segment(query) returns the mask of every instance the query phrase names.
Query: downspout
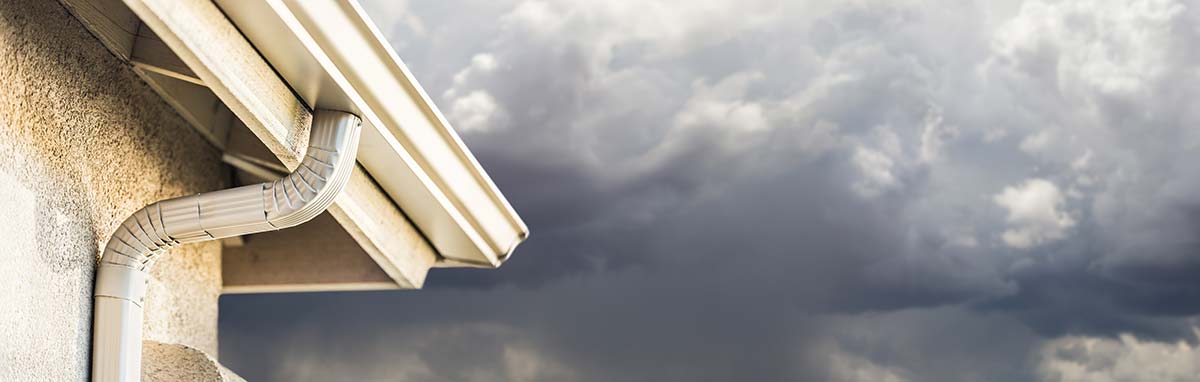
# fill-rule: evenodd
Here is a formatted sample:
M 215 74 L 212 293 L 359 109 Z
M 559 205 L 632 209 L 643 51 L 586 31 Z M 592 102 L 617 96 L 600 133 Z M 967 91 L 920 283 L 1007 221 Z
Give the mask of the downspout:
M 108 242 L 101 257 L 96 276 L 92 357 L 92 382 L 138 382 L 141 376 L 143 303 L 149 278 L 148 269 L 160 255 L 176 245 L 287 228 L 308 221 L 327 209 L 347 182 L 355 166 L 361 121 L 354 115 L 338 111 L 320 110 L 314 113 L 310 142 L 305 158 L 294 172 L 273 182 L 238 187 L 155 202 L 136 212 L 119 226 Z

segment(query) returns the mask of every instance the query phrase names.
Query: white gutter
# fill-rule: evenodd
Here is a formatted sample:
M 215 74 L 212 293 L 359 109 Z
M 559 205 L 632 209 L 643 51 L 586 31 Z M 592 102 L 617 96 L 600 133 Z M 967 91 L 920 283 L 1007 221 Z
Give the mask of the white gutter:
M 287 228 L 306 222 L 327 209 L 346 183 L 355 166 L 361 121 L 357 116 L 344 112 L 321 110 L 314 113 L 309 149 L 296 171 L 276 181 L 165 200 L 153 203 L 136 212 L 117 228 L 105 247 L 96 275 L 92 360 L 92 382 L 140 382 L 143 308 L 149 268 L 157 257 L 176 245 Z
M 213 0 L 305 103 L 352 112 L 362 117 L 364 141 L 358 158 L 362 166 L 405 214 L 422 232 L 442 257 L 438 266 L 499 267 L 529 234 L 528 228 L 480 165 L 356 0 L 267 0 L 263 1 Z

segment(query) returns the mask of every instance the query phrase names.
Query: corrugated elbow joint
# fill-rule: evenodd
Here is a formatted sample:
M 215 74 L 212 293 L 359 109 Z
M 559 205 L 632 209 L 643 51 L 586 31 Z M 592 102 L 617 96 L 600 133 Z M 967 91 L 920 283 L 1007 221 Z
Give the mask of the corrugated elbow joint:
M 137 381 L 140 374 L 141 313 L 148 280 L 148 269 L 158 257 L 171 248 L 180 244 L 281 229 L 294 226 L 310 220 L 327 209 L 347 182 L 355 166 L 361 121 L 352 114 L 337 111 L 321 110 L 314 113 L 310 144 L 305 157 L 294 172 L 274 182 L 249 185 L 155 202 L 134 213 L 116 229 L 103 251 L 98 268 L 94 292 L 96 303 L 93 342 L 93 381 Z
M 286 228 L 308 221 L 327 209 L 347 182 L 354 167 L 361 121 L 353 114 L 323 110 L 315 113 L 308 152 L 295 172 L 273 182 L 243 186 L 160 201 L 149 205 L 136 212 L 117 228 L 104 251 L 100 262 L 144 270 L 159 255 L 175 245 Z

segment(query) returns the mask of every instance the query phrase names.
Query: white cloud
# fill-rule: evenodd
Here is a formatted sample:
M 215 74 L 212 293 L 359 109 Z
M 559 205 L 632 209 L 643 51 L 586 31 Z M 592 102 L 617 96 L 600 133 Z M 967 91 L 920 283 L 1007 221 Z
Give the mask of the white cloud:
M 923 162 L 932 162 L 940 157 L 944 147 L 948 143 L 958 137 L 959 131 L 957 127 L 945 124 L 943 112 L 940 107 L 930 106 L 926 114 L 924 121 L 920 139 L 920 160 Z
M 473 56 L 470 65 L 456 73 L 453 80 L 455 87 L 450 89 L 448 95 L 452 96 L 459 86 L 465 85 L 472 75 L 477 73 L 481 74 L 493 72 L 497 67 L 498 63 L 494 55 L 487 53 L 480 53 Z
M 764 77 L 759 73 L 738 73 L 722 80 L 712 87 L 699 80 L 693 84 L 694 94 L 681 112 L 676 115 L 675 122 L 678 127 L 687 128 L 702 126 L 714 126 L 718 128 L 753 132 L 767 129 L 769 125 L 764 115 L 763 105 L 745 99 L 747 88 L 751 83 Z
M 1200 350 L 1184 341 L 1168 343 L 1139 340 L 1135 335 L 1124 334 L 1115 339 L 1107 338 L 1072 336 L 1055 339 L 1045 344 L 1039 352 L 1038 375 L 1044 382 L 1074 382 L 1078 381 L 1101 382 L 1139 382 L 1143 381 L 1172 382 L 1195 381 L 1200 374 Z
M 494 72 L 498 66 L 498 62 L 494 55 L 487 53 L 480 53 L 472 56 L 470 65 L 462 69 L 455 74 L 452 79 L 453 86 L 448 89 L 443 93 L 443 97 L 447 99 L 453 100 L 470 85 L 469 81 L 474 77 L 478 77 L 484 75 Z
M 880 365 L 860 356 L 835 349 L 828 354 L 829 380 L 843 382 L 906 382 L 910 381 L 905 370 L 895 367 Z
M 532 32 L 543 34 L 548 34 L 560 28 L 564 25 L 565 18 L 558 14 L 547 2 L 541 1 L 524 1 L 519 4 L 508 14 L 504 18 L 506 22 L 518 25 Z
M 893 173 L 894 161 L 883 152 L 860 146 L 854 152 L 852 160 L 862 177 L 852 185 L 852 189 L 859 195 L 865 198 L 872 198 L 898 186 L 898 181 Z
M 358 343 L 340 350 L 341 357 L 328 357 L 320 352 L 328 344 L 310 327 L 298 330 L 278 348 L 289 362 L 277 364 L 270 374 L 270 380 L 319 381 L 347 380 L 364 381 L 440 381 L 493 382 L 580 381 L 579 373 L 561 361 L 556 355 L 546 351 L 542 344 L 529 340 L 531 336 L 514 327 L 497 323 L 473 322 L 450 326 L 399 325 L 358 339 Z
M 539 0 L 522 1 L 512 12 L 503 17 L 503 21 L 509 25 L 541 37 L 551 37 L 555 39 L 575 39 L 589 47 L 598 63 L 609 58 L 614 47 L 621 44 L 645 42 L 654 45 L 660 54 L 676 54 L 698 46 L 715 44 L 728 39 L 745 30 L 761 27 L 779 19 L 781 6 L 778 2 L 766 0 L 732 1 L 722 0 L 668 1 L 618 0 L 602 1 L 580 0 L 547 2 Z
M 1063 238 L 1067 229 L 1075 225 L 1075 220 L 1063 210 L 1064 198 L 1058 187 L 1049 181 L 1035 178 L 1028 180 L 1021 185 L 1013 187 L 1007 187 L 1000 193 L 993 196 L 993 201 L 1008 210 L 1007 221 L 1010 227 L 1003 234 L 1002 238 L 1007 245 L 1017 248 L 1029 248 L 1046 242 Z
M 698 152 L 707 160 L 727 165 L 734 158 L 745 154 L 762 143 L 762 139 L 772 127 L 767 117 L 768 106 L 748 98 L 747 93 L 749 85 L 764 78 L 762 74 L 753 72 L 733 73 L 711 85 L 705 80 L 696 80 L 692 82 L 690 97 L 672 118 L 669 130 L 652 148 L 632 162 L 632 175 L 645 176 L 673 165 L 678 165 L 677 161 L 686 160 L 695 165 Z
M 495 57 L 491 54 L 486 53 L 477 54 L 472 57 L 472 67 L 478 69 L 482 71 L 490 71 L 494 70 L 497 66 L 497 62 Z
M 502 357 L 502 362 L 507 379 L 507 381 L 518 382 L 545 381 L 569 381 L 579 379 L 573 370 L 543 354 L 533 347 L 509 344 L 504 347 Z
M 452 103 L 448 117 L 459 131 L 469 132 L 474 131 L 485 131 L 495 129 L 499 106 L 494 98 L 486 92 L 481 90 L 476 90 L 462 97 L 456 98 Z
M 1177 0 L 1142 0 L 1120 1 L 1103 0 L 1059 1 L 1039 0 L 1024 2 L 1018 15 L 1001 28 L 996 43 L 999 50 L 1011 59 L 1042 65 L 1036 70 L 1057 72 L 1059 89 L 1067 92 L 1090 89 L 1109 94 L 1130 94 L 1144 90 L 1149 83 L 1158 79 L 1165 73 L 1163 64 L 1172 53 L 1172 47 L 1163 43 L 1175 32 L 1175 24 L 1188 7 Z M 1044 59 L 1050 51 L 1058 57 L 1051 61 Z
M 1019 148 L 1023 151 L 1029 154 L 1034 155 L 1044 151 L 1049 147 L 1053 139 L 1050 131 L 1044 130 L 1040 130 L 1024 138 L 1020 143 Z
M 891 126 L 882 125 L 874 128 L 868 136 L 860 138 L 858 143 L 854 146 L 851 158 L 851 163 L 858 172 L 860 177 L 851 185 L 852 190 L 862 198 L 874 198 L 886 192 L 897 189 L 902 185 L 901 174 L 912 165 L 913 160 L 905 155 L 904 145 L 901 138 Z

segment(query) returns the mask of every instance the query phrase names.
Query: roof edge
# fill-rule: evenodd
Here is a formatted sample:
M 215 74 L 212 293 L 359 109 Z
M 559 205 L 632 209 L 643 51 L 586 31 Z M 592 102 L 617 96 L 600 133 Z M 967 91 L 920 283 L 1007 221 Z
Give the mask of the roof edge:
M 433 102 L 358 3 L 353 0 L 271 0 L 263 2 L 217 0 L 218 4 L 281 76 L 310 107 L 333 108 L 358 113 L 365 121 L 359 161 L 381 187 L 425 235 L 443 257 L 459 262 L 482 263 L 499 266 L 517 244 L 528 236 L 528 228 Z

